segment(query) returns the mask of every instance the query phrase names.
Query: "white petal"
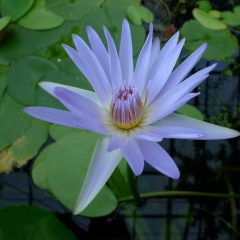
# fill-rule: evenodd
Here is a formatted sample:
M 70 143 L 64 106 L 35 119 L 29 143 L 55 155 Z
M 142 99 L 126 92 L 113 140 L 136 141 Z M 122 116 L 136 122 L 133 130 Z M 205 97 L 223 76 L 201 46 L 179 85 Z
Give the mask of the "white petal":
M 104 31 L 106 39 L 107 39 L 108 47 L 108 52 L 110 60 L 110 65 L 111 81 L 114 88 L 119 88 L 123 86 L 123 81 L 121 67 L 118 55 L 115 44 L 107 28 L 105 27 L 104 26 Z
M 160 39 L 157 37 L 155 37 L 152 45 L 151 56 L 150 60 L 149 69 L 151 69 L 151 68 L 155 62 L 160 52 Z
M 110 68 L 109 57 L 104 45 L 101 40 L 100 38 L 94 29 L 90 27 L 87 27 L 87 32 L 90 44 L 94 53 L 98 59 L 104 70 L 106 74 L 110 81 Z
M 199 60 L 206 49 L 207 45 L 208 44 L 204 43 L 179 65 L 171 74 L 168 80 L 162 90 L 162 92 L 165 92 L 173 88 L 184 79 L 187 75 L 193 68 Z
M 152 68 L 151 70 L 152 72 L 149 77 L 150 81 L 148 87 L 148 94 L 147 103 L 150 104 L 155 98 L 165 84 L 169 77 L 175 65 L 180 54 L 185 41 L 185 39 L 183 39 L 165 58 L 156 68 Z
M 88 169 L 87 174 L 78 198 L 76 202 L 75 207 L 74 214 L 78 214 L 84 210 L 91 202 L 96 196 L 103 187 L 121 160 L 122 156 L 119 150 L 117 150 L 110 152 L 107 151 L 108 137 L 100 138 L 97 143 Z
M 139 145 L 142 153 L 146 162 L 147 162 L 156 169 L 161 172 L 167 176 L 172 178 L 174 179 L 178 179 L 180 175 L 180 173 L 175 163 L 171 157 L 168 154 L 159 144 L 152 142 L 138 140 Z
M 79 121 L 78 120 L 71 112 L 66 111 L 52 108 L 42 107 L 27 107 L 23 109 L 25 112 L 33 117 L 37 118 L 41 120 L 69 127 L 76 128 L 84 128 L 83 123 Z
M 82 39 L 78 36 L 74 35 L 73 38 L 78 51 L 77 51 L 70 47 L 66 45 L 62 45 L 72 60 L 85 76 L 89 81 L 93 87 L 99 98 L 106 107 L 110 106 L 111 98 L 111 86 L 105 73 L 101 65 L 96 57 L 91 50 Z
M 240 134 L 238 131 L 223 127 L 212 124 L 202 121 L 194 119 L 193 118 L 182 115 L 181 114 L 174 113 L 154 124 L 161 126 L 167 125 L 165 126 L 181 127 L 195 129 L 197 133 L 198 132 L 202 132 L 200 133 L 204 135 L 201 137 L 195 139 L 205 140 L 220 139 L 224 139 L 238 137 Z
M 132 82 L 133 72 L 133 62 L 132 43 L 131 34 L 129 25 L 126 19 L 124 19 L 123 22 L 122 26 L 122 30 L 120 46 L 119 56 L 122 72 L 123 79 L 126 84 L 130 83 Z
M 148 37 L 147 38 L 141 51 L 137 60 L 137 61 L 134 73 L 134 82 L 136 83 L 138 90 L 138 91 L 141 96 L 144 90 L 145 90 L 146 80 L 147 75 L 151 56 L 152 44 L 152 40 L 153 28 L 152 24 L 150 24 Z
M 58 87 L 59 87 L 63 88 L 68 89 L 78 94 L 90 99 L 92 101 L 99 105 L 101 105 L 101 103 L 98 98 L 95 92 L 94 92 L 79 88 L 70 86 L 57 83 L 50 82 L 44 81 L 43 81 L 39 83 L 40 87 L 53 96 L 57 98 L 55 92 L 54 94 L 54 90 Z
M 199 95 L 201 93 L 189 93 L 179 98 L 181 99 L 170 98 L 172 97 L 166 98 L 165 98 L 163 102 L 158 100 L 156 101 L 152 104 L 146 109 L 146 117 L 143 119 L 142 124 L 144 125 L 148 125 L 153 123 L 163 118 L 177 110 L 179 108 L 186 103 L 191 99 Z
M 127 161 L 131 168 L 135 174 L 135 175 L 139 175 L 142 173 L 144 166 L 144 160 L 141 152 L 137 142 L 134 138 L 130 138 L 132 139 L 128 139 L 128 141 L 121 147 L 121 151 L 123 155 Z

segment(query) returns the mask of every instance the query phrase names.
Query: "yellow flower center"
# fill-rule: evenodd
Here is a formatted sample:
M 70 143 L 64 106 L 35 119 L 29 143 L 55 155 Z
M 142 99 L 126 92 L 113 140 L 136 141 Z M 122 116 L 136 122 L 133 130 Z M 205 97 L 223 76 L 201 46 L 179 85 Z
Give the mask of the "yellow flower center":
M 141 99 L 137 91 L 132 87 L 126 87 L 124 88 L 119 90 L 114 94 L 113 99 L 111 105 L 111 114 L 114 124 L 118 127 L 122 129 L 126 129 L 127 130 L 136 127 L 141 121 L 143 109 L 143 107 Z

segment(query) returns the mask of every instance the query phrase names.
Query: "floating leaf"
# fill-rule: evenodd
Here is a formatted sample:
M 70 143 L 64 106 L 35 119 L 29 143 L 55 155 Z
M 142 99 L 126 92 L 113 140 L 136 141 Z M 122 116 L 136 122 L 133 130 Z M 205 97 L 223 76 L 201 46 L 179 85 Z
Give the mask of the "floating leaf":
M 224 19 L 222 21 L 226 24 L 233 27 L 240 25 L 240 15 L 238 15 L 230 11 L 224 11 L 221 13 L 221 17 Z
M 3 172 L 9 172 L 11 171 L 13 166 L 16 167 L 20 167 L 24 165 L 28 161 L 32 159 L 38 152 L 43 143 L 47 140 L 48 134 L 48 123 L 34 119 L 33 119 L 31 124 L 28 129 L 9 146 L 1 151 L 0 154 L 1 158 L 0 171 Z
M 13 100 L 8 94 L 4 94 L 3 98 L 1 99 L 0 106 L 0 150 L 1 150 L 10 144 L 18 138 L 24 133 L 31 123 L 31 118 L 24 113 L 22 109 L 23 109 L 23 106 Z M 3 156 L 0 157 L 0 163 L 1 161 Z
M 0 209 L 0 232 L 1 240 L 41 240 L 45 239 L 58 240 L 75 240 L 74 234 L 63 225 L 57 218 L 53 213 L 48 212 L 36 207 L 30 206 L 13 206 L 9 207 Z
M 8 24 L 11 20 L 11 16 L 5 16 L 1 18 L 0 19 L 0 31 L 4 29 Z
M 14 98 L 14 99 L 23 104 L 28 105 L 33 105 L 37 103 L 37 93 L 40 89 L 38 83 L 48 71 L 57 71 L 58 69 L 54 63 L 46 59 L 33 56 L 23 58 L 14 64 L 11 68 L 9 72 L 7 80 L 8 88 L 9 92 Z M 48 79 L 51 80 L 53 79 Z
M 200 9 L 207 12 L 211 9 L 211 5 L 209 1 L 205 0 L 201 1 L 197 1 L 197 4 Z
M 226 58 L 231 56 L 236 50 L 238 45 L 236 37 L 230 33 L 227 29 L 221 30 L 214 30 L 203 27 L 200 23 L 194 20 L 189 20 L 191 21 L 185 22 L 185 23 L 181 29 L 181 31 L 182 35 L 188 39 L 187 43 L 185 45 L 190 52 L 194 51 L 201 44 L 205 42 L 208 44 L 208 47 L 205 53 L 204 52 L 204 57 L 208 59 L 209 60 L 214 60 L 218 59 L 221 60 L 226 59 Z
M 139 4 L 133 4 L 127 7 L 126 14 L 128 18 L 132 23 L 137 25 L 141 25 L 142 21 L 143 20 L 148 23 L 152 22 L 153 20 L 153 13 L 147 8 Z
M 178 109 L 177 112 L 190 117 L 200 120 L 204 120 L 204 115 L 195 107 L 189 104 L 185 104 L 185 105 Z
M 18 19 L 24 15 L 33 5 L 34 4 L 34 0 L 2 0 L 2 4 L 1 4 L 3 15 L 9 15 L 12 17 L 12 21 L 14 21 Z
M 24 16 L 18 21 L 18 24 L 26 28 L 37 30 L 43 30 L 55 28 L 63 24 L 64 20 L 62 17 L 56 14 L 55 13 L 45 9 L 42 5 L 43 0 L 36 0 L 35 4 L 31 10 Z
M 205 27 L 211 29 L 218 30 L 227 28 L 226 27 L 226 25 L 221 21 L 213 17 L 207 13 L 203 11 L 200 9 L 195 8 L 193 11 L 193 14 L 196 19 Z
M 221 12 L 216 10 L 210 10 L 208 13 L 209 15 L 215 18 L 220 18 L 221 16 Z
M 6 78 L 7 68 L 8 70 L 7 66 L 1 65 L 0 66 L 0 101 L 1 99 L 1 98 L 4 92 L 6 85 Z
M 62 137 L 58 141 L 47 148 L 47 152 L 43 152 L 44 156 L 40 155 L 37 160 L 36 164 L 34 164 L 33 173 L 35 183 L 48 189 L 67 207 L 72 210 L 73 210 L 87 171 L 98 136 L 96 134 L 84 131 L 80 133 L 70 133 Z M 116 208 L 117 202 L 116 198 L 108 188 L 104 187 L 90 205 L 80 214 L 87 216 L 99 216 L 108 214 Z M 47 180 L 43 180 L 42 176 L 47 176 Z M 38 165 L 43 162 L 46 165 Z M 36 172 L 40 170 L 40 174 Z M 41 158 L 41 161 L 38 159 Z

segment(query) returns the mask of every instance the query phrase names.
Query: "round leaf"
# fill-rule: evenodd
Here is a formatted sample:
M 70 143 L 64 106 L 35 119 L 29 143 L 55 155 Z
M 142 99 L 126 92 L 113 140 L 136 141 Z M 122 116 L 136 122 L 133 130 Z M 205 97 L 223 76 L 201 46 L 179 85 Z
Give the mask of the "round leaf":
M 0 19 L 0 31 L 6 27 L 10 21 L 11 20 L 11 16 L 6 16 L 1 18 Z
M 215 18 L 220 18 L 221 14 L 221 12 L 216 10 L 210 10 L 208 13 L 209 15 Z
M 196 19 L 205 27 L 211 29 L 218 30 L 227 28 L 226 27 L 226 25 L 221 21 L 213 17 L 207 13 L 197 8 L 193 10 L 193 14 Z
M 221 13 L 221 15 L 223 19 L 222 21 L 226 24 L 233 27 L 240 25 L 240 15 L 238 15 L 234 13 L 233 13 L 230 11 L 225 11 Z
M 69 209 L 73 210 L 84 180 L 98 136 L 96 134 L 84 131 L 80 133 L 70 133 L 62 137 L 55 143 L 48 147 L 47 154 L 44 150 L 44 156 L 40 154 L 34 167 L 33 171 L 36 184 L 42 186 L 46 189 L 50 189 L 53 194 L 60 201 Z M 117 205 L 117 200 L 110 190 L 105 186 L 96 197 L 93 202 L 80 214 L 86 216 L 100 216 L 108 214 L 114 210 Z M 41 176 L 47 176 L 47 180 L 43 180 Z M 42 162 L 44 162 L 45 166 L 38 165 Z M 36 172 L 40 170 L 40 174 Z M 38 159 L 41 158 L 41 161 Z M 46 173 L 42 172 L 46 171 Z
M 209 1 L 207 0 L 200 0 L 202 1 L 197 1 L 197 4 L 201 10 L 208 12 L 211 8 L 211 5 Z
M 2 240 L 41 240 L 45 239 L 58 240 L 72 240 L 76 239 L 72 233 L 60 222 L 58 220 L 54 214 L 48 212 L 36 207 L 28 206 L 15 206 L 11 207 L 0 209 L 0 235 Z
M 5 94 L 1 100 L 0 105 L 0 150 L 12 143 L 14 141 L 23 134 L 30 125 L 31 123 L 31 118 L 24 113 L 22 109 L 23 109 L 23 106 L 14 101 L 8 94 Z M 0 158 L 1 159 L 0 164 L 0 166 L 4 165 L 3 158 L 3 154 Z
M 231 56 L 236 50 L 238 45 L 236 37 L 230 33 L 227 29 L 221 30 L 214 30 L 203 27 L 200 23 L 194 20 L 189 20 L 191 21 L 186 22 L 181 29 L 181 31 L 182 35 L 188 39 L 187 43 L 185 45 L 190 52 L 194 51 L 201 44 L 207 41 L 208 47 L 205 53 L 204 52 L 204 57 L 208 59 L 209 60 L 215 60 L 217 59 L 222 60 L 226 58 Z
M 32 6 L 34 2 L 34 0 L 2 0 L 2 9 L 3 15 L 9 15 L 12 17 L 12 21 L 14 21 L 18 19 L 26 13 Z
M 37 100 L 37 92 L 41 90 L 38 86 L 38 83 L 48 71 L 57 71 L 58 69 L 54 63 L 48 60 L 40 57 L 30 56 L 31 57 L 22 58 L 12 66 L 9 72 L 7 79 L 8 89 L 11 94 L 14 98 L 16 100 L 26 105 L 32 105 L 36 104 Z
M 63 24 L 64 20 L 61 16 L 58 15 L 53 12 L 49 11 L 44 8 L 45 2 L 44 0 L 36 0 L 35 4 L 32 9 L 31 11 L 30 11 L 18 21 L 18 24 L 26 28 L 37 30 L 43 30 L 55 28 Z
M 133 24 L 137 25 L 141 25 L 142 22 L 141 17 L 141 12 L 140 14 L 139 10 L 136 5 L 130 5 L 127 9 L 126 14 L 128 18 Z
M 152 12 L 147 8 L 141 5 L 139 5 L 138 8 L 141 15 L 141 17 L 145 22 L 150 23 L 152 22 L 154 17 Z

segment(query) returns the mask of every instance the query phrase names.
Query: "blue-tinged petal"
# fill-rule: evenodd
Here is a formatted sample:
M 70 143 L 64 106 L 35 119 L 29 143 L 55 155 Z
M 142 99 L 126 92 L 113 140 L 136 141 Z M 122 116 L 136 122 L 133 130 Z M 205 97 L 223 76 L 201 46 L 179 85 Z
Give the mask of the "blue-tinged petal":
M 90 164 L 88 169 L 87 174 L 78 198 L 76 202 L 75 207 L 74 214 L 78 214 L 82 212 L 91 202 L 96 196 L 105 184 L 119 163 L 122 157 L 121 151 L 117 150 L 110 152 L 107 151 L 107 147 L 109 138 L 105 137 L 106 138 L 100 138 L 97 143 L 95 147 Z
M 77 46 L 78 51 L 77 51 L 72 48 L 68 46 L 63 44 L 64 49 L 65 49 L 69 56 L 76 65 L 90 82 L 102 103 L 104 106 L 109 107 L 111 100 L 112 89 L 107 77 L 101 65 L 96 57 L 87 45 L 83 41 L 81 38 L 74 35 L 74 41 Z
M 149 69 L 151 69 L 151 68 L 155 62 L 160 52 L 160 39 L 157 37 L 155 37 L 153 41 L 151 53 L 151 56 L 149 65 Z
M 127 161 L 131 168 L 135 174 L 135 175 L 139 175 L 142 173 L 144 166 L 144 161 L 143 156 L 140 150 L 139 146 L 137 142 L 134 138 L 131 138 L 120 148 L 123 155 Z
M 187 58 L 172 72 L 168 80 L 161 91 L 164 92 L 166 92 L 172 88 L 173 88 L 185 78 L 197 63 L 206 49 L 208 44 L 204 43 L 197 49 Z
M 153 28 L 152 24 L 150 24 L 148 37 L 147 38 L 141 51 L 139 55 L 137 60 L 136 65 L 134 72 L 134 81 L 136 84 L 139 94 L 142 95 L 142 94 L 145 89 L 147 79 L 147 74 L 149 70 L 150 58 L 151 60 L 152 42 Z
M 127 140 L 127 139 L 123 134 L 122 136 L 118 134 L 119 135 L 113 135 L 110 137 L 108 146 L 107 150 L 110 151 L 117 150 L 115 149 L 121 148 L 122 144 L 123 146 Z
M 94 53 L 98 59 L 104 70 L 106 74 L 110 81 L 110 68 L 109 57 L 105 47 L 100 38 L 94 29 L 90 27 L 87 27 L 87 32 L 90 44 L 92 49 Z
M 72 113 L 67 111 L 56 109 L 44 107 L 28 107 L 24 108 L 24 110 L 25 112 L 33 117 L 38 118 L 38 119 L 52 123 L 61 125 L 74 128 L 83 128 L 83 123 L 79 121 L 78 120 Z
M 180 114 L 174 113 L 156 123 L 155 124 L 155 125 L 164 126 L 164 125 L 179 128 L 179 127 L 195 129 L 197 133 L 198 132 L 202 132 L 200 133 L 204 135 L 201 137 L 195 139 L 205 140 L 224 139 L 238 137 L 240 134 L 238 131 L 223 127 L 212 124 L 185 116 Z
M 145 160 L 147 162 L 153 167 L 160 172 L 161 172 L 165 175 L 174 179 L 178 179 L 180 177 L 180 173 L 175 163 L 171 157 L 168 154 L 158 143 L 140 140 L 138 140 L 138 143 Z
M 71 86 L 61 84 L 52 82 L 43 81 L 39 83 L 39 86 L 47 92 L 53 96 L 57 98 L 56 93 L 55 95 L 54 90 L 58 87 L 59 87 L 71 90 L 72 91 L 89 99 L 99 105 L 101 105 L 101 103 L 98 98 L 95 92 L 90 91 L 83 89 Z
M 180 41 L 180 43 L 165 57 L 164 61 L 155 68 L 153 66 L 152 70 L 155 73 L 150 74 L 149 78 L 150 80 L 147 91 L 148 91 L 148 96 L 147 103 L 149 104 L 153 101 L 160 91 L 167 81 L 177 61 L 180 54 L 185 41 L 185 39 L 184 39 Z
M 110 62 L 110 67 L 111 81 L 114 89 L 115 88 L 119 88 L 123 87 L 123 79 L 122 74 L 121 67 L 117 51 L 115 44 L 107 28 L 105 27 L 104 26 L 104 31 L 106 39 L 107 39 L 108 47 L 108 51 Z
M 119 56 L 121 67 L 123 79 L 126 84 L 130 83 L 132 82 L 133 74 L 133 60 L 132 45 L 132 41 L 129 23 L 128 22 L 126 19 L 123 20 L 121 38 L 120 45 Z
M 160 141 L 164 138 L 189 139 L 199 139 L 203 137 L 204 133 L 198 130 L 190 128 L 191 127 L 179 127 L 168 125 L 165 121 L 164 124 L 161 124 L 161 121 L 158 122 L 152 125 L 142 127 L 140 131 L 135 134 L 134 135 L 135 138 L 145 140 L 156 142 Z
M 189 93 L 179 98 L 181 99 L 176 99 L 169 97 L 170 98 L 165 98 L 163 102 L 159 101 L 156 101 L 147 108 L 146 111 L 145 117 L 142 122 L 143 125 L 148 125 L 156 122 L 177 110 L 179 108 L 189 101 L 191 99 L 199 95 L 201 93 Z

